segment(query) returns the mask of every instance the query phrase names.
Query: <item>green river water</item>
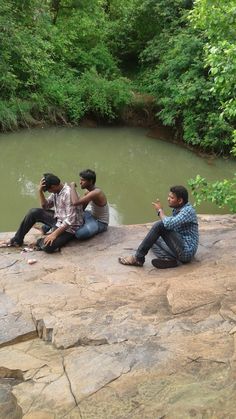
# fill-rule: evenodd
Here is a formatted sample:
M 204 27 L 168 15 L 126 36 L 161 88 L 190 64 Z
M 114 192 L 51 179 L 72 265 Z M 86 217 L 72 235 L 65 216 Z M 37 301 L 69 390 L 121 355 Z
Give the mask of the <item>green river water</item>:
M 156 215 L 150 203 L 158 197 L 162 201 L 164 208 L 168 209 L 166 200 L 170 185 L 179 184 L 187 185 L 187 180 L 199 173 L 210 180 L 214 180 L 232 177 L 236 170 L 236 161 L 220 159 L 203 159 L 190 151 L 171 143 L 147 137 L 147 129 L 123 127 L 111 128 L 52 128 L 25 130 L 14 133 L 0 134 L 1 163 L 0 169 L 1 189 L 1 206 L 0 231 L 14 231 L 29 208 L 38 206 L 37 185 L 44 172 L 52 172 L 59 176 L 63 182 L 79 181 L 78 172 L 83 169 L 90 168 L 97 172 L 97 184 L 106 192 L 111 208 L 111 225 L 152 222 L 156 220 Z M 200 213 L 222 213 L 227 212 L 208 203 L 204 203 L 196 210 Z

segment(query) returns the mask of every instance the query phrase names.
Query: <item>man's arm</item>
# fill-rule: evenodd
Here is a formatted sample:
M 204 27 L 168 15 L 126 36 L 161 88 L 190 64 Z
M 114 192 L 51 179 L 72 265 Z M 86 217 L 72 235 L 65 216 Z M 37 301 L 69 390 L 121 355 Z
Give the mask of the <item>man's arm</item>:
M 166 216 L 159 200 L 158 198 L 157 201 L 152 203 L 156 210 L 160 218 L 163 222 L 166 229 L 169 230 L 173 230 L 177 229 L 182 226 L 195 221 L 196 216 L 194 211 L 191 206 L 186 206 L 182 207 L 178 213 L 174 216 Z
M 68 227 L 68 225 L 64 225 L 57 228 L 51 233 L 47 235 L 46 236 L 44 239 L 44 243 L 47 245 L 51 245 L 56 239 L 56 238 L 64 232 Z
M 86 193 L 83 197 L 79 197 L 79 196 L 76 190 L 76 186 L 75 182 L 73 182 L 70 184 L 71 190 L 71 198 L 72 204 L 76 206 L 80 205 L 84 205 L 83 206 L 84 209 L 88 204 L 89 202 L 95 200 L 93 199 L 97 198 L 100 192 L 99 188 L 92 191 Z
M 47 209 L 53 207 L 53 201 L 52 196 L 51 194 L 47 200 L 44 193 L 45 183 L 45 178 L 42 178 L 39 184 L 38 190 L 39 192 L 39 198 L 41 206 L 43 209 Z
M 166 216 L 164 213 L 164 211 L 162 207 L 162 205 L 159 199 L 157 199 L 156 202 L 152 202 L 152 204 L 156 210 L 158 215 L 159 216 L 162 221 Z
M 40 181 L 38 189 L 40 202 L 42 208 L 46 208 L 47 205 L 47 201 L 44 194 L 45 183 L 45 179 L 43 177 Z
M 181 227 L 190 223 L 197 223 L 195 212 L 191 206 L 183 206 L 180 210 L 175 216 L 165 217 L 163 220 L 164 225 L 167 230 L 175 230 Z

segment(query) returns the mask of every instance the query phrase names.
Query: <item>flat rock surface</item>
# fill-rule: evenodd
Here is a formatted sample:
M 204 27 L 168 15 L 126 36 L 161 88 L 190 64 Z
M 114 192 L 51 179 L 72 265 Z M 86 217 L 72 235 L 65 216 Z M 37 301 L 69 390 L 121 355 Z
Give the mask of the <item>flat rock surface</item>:
M 141 225 L 110 227 L 108 231 L 85 242 L 73 242 L 56 254 L 48 255 L 43 252 L 30 252 L 12 248 L 0 249 L 0 419 L 149 419 L 153 418 L 178 419 L 193 418 L 236 419 L 236 260 L 235 254 L 236 232 L 236 216 L 204 216 L 199 218 L 200 226 L 200 246 L 194 261 L 174 269 L 158 270 L 151 265 L 151 251 L 143 268 L 123 266 L 118 263 L 118 257 L 133 253 L 151 225 Z M 25 238 L 26 243 L 37 237 L 38 231 L 33 229 Z M 2 232 L 0 239 L 5 240 L 13 235 Z M 29 265 L 28 259 L 36 259 L 35 264 Z

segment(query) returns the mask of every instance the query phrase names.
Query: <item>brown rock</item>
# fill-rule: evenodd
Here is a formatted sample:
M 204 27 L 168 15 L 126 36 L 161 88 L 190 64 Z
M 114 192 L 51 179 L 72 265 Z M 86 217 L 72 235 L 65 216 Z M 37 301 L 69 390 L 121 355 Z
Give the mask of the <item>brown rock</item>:
M 158 270 L 151 265 L 151 251 L 143 268 L 121 266 L 117 261 L 119 256 L 133 253 L 140 241 L 150 228 L 150 224 L 122 227 L 110 227 L 109 231 L 86 242 L 73 242 L 56 255 L 48 255 L 43 252 L 31 252 L 32 259 L 37 258 L 37 264 L 29 266 L 25 257 L 18 249 L 0 249 L 0 398 L 0 411 L 6 415 L 0 419 L 63 419 L 146 419 L 164 417 L 169 419 L 198 418 L 236 418 L 235 392 L 236 362 L 236 288 L 235 269 L 236 216 L 199 216 L 201 236 L 199 249 L 194 262 L 174 269 Z M 33 229 L 26 239 L 30 241 L 37 233 Z M 6 232 L 0 239 L 9 238 Z

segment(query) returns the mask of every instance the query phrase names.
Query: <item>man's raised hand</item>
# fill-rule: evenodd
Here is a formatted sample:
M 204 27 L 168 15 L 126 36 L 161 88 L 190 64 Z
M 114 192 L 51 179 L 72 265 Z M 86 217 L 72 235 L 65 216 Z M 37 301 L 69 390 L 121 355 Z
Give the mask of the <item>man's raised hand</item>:
M 159 199 L 157 198 L 155 202 L 152 202 L 152 204 L 156 210 L 156 211 L 160 211 L 158 210 L 162 209 L 162 205 Z

